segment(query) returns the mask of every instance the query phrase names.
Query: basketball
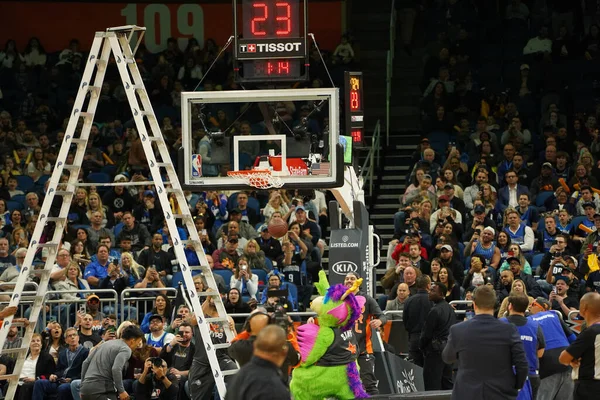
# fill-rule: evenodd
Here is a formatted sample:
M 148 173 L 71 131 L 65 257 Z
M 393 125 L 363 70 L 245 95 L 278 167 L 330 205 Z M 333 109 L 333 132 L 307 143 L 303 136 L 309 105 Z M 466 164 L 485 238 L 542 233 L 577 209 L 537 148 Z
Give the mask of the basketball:
M 277 217 L 272 219 L 271 220 L 268 225 L 268 230 L 270 234 L 274 237 L 278 239 L 284 236 L 288 231 L 288 224 L 281 218 Z

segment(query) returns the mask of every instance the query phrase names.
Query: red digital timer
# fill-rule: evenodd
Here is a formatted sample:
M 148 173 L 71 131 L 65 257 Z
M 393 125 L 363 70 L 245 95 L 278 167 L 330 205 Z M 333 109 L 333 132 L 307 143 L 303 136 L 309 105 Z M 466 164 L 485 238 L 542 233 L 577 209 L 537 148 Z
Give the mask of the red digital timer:
M 364 144 L 364 118 L 363 95 L 363 81 L 362 72 L 358 72 L 344 71 L 345 82 L 344 86 L 345 92 L 345 130 L 348 136 L 352 137 L 354 144 L 360 146 Z
M 243 35 L 244 39 L 251 39 L 253 38 L 260 39 L 287 38 L 300 37 L 299 7 L 298 0 L 243 0 L 242 4 L 244 21 L 243 28 Z
M 247 78 L 259 78 L 292 77 L 297 78 L 300 74 L 300 65 L 299 60 L 282 59 L 278 60 L 259 60 L 243 61 L 244 75 Z

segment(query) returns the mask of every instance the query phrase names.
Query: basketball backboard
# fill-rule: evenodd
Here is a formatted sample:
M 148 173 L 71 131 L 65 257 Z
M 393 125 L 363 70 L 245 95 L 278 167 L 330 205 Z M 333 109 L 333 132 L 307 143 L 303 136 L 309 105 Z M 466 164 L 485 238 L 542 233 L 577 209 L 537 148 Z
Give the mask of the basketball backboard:
M 343 162 L 344 146 L 340 144 L 339 127 L 339 95 L 337 89 L 279 89 L 270 90 L 183 92 L 181 101 L 182 117 L 183 149 L 180 153 L 179 166 L 180 178 L 186 188 L 192 189 L 237 190 L 253 188 L 226 173 L 232 171 L 259 169 L 268 171 L 279 178 L 283 188 L 314 188 L 325 189 L 343 186 Z

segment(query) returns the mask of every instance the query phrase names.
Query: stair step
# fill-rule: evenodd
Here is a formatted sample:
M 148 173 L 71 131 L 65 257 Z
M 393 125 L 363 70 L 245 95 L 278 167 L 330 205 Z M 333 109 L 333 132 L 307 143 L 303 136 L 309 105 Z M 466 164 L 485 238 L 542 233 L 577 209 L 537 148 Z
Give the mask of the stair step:
M 399 199 L 399 195 L 397 194 L 380 194 L 377 196 L 377 200 L 383 200 L 390 199 L 397 200 Z
M 410 166 L 406 165 L 390 165 L 384 167 L 384 171 L 408 171 L 410 168 Z
M 393 175 L 387 174 L 382 177 L 382 180 L 387 181 L 400 181 L 403 179 L 405 179 L 406 175 Z
M 394 226 L 393 224 L 387 224 L 385 225 L 379 225 L 376 227 L 380 230 L 391 229 L 393 232 Z
M 383 219 L 389 221 L 391 220 L 389 219 L 393 219 L 393 215 L 391 216 L 388 214 L 376 214 L 372 213 L 371 215 L 370 213 L 370 218 L 374 220 L 379 220 Z
M 380 185 L 380 189 L 400 189 L 404 190 L 406 187 L 406 185 L 404 184 L 382 184 L 384 185 Z
M 384 203 L 380 204 L 379 203 L 374 205 L 374 209 L 381 210 L 393 210 L 393 214 L 394 213 L 399 210 L 397 209 L 399 208 L 398 204 L 388 204 Z

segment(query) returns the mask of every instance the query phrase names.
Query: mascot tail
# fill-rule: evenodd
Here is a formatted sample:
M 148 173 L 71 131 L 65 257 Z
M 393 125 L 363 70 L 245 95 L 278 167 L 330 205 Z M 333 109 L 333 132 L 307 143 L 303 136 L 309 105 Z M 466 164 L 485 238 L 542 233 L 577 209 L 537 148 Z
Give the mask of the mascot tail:
M 352 391 L 355 397 L 359 399 L 369 398 L 369 396 L 364 390 L 360 377 L 356 362 L 352 362 L 347 365 L 347 372 L 349 384 Z

